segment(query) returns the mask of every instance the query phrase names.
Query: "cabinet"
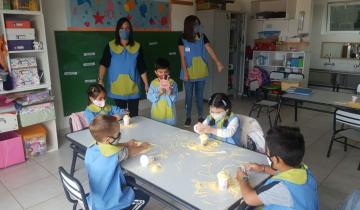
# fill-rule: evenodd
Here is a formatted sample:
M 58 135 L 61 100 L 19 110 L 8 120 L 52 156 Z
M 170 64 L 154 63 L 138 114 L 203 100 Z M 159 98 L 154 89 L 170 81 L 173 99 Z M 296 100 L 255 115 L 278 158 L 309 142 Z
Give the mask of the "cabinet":
M 228 71 L 229 57 L 230 27 L 230 21 L 231 17 L 229 12 L 221 10 L 205 10 L 203 11 L 197 11 L 196 14 L 199 18 L 204 28 L 204 32 L 209 39 L 210 43 L 218 57 L 225 67 L 224 71 L 219 73 L 216 65 L 209 56 L 209 61 L 208 65 L 209 71 L 209 77 L 206 83 L 204 93 L 204 100 L 208 100 L 212 94 L 218 92 L 227 93 L 228 85 Z
M 296 11 L 296 8 L 297 0 L 256 0 L 251 2 L 251 11 L 252 17 L 253 17 L 258 20 L 269 19 L 294 19 Z
M 8 91 L 2 90 L 0 91 L 0 95 L 5 95 L 17 93 L 21 93 L 26 91 L 43 90 L 47 90 L 51 92 L 51 85 L 49 64 L 45 31 L 44 18 L 42 11 L 41 1 L 36 2 L 32 0 L 31 2 L 31 6 L 36 5 L 36 7 L 27 8 L 38 11 L 20 10 L 10 10 L 8 9 L 0 10 L 0 33 L 3 34 L 5 41 L 8 45 L 8 50 L 9 48 L 7 59 L 9 66 L 9 72 L 14 74 L 15 68 L 11 68 L 10 61 L 14 59 L 27 58 L 36 58 L 36 65 L 39 81 L 31 83 L 26 83 L 13 89 Z M 42 43 L 42 47 L 34 49 L 32 40 L 31 43 L 30 49 L 20 47 L 11 49 L 9 47 L 9 29 L 12 23 L 23 24 L 24 28 L 29 28 L 29 22 L 35 33 L 35 37 L 33 37 L 33 32 L 27 33 L 24 35 L 28 42 L 28 38 L 36 38 L 33 40 Z M 57 131 L 55 119 L 55 115 L 41 123 L 47 128 L 47 146 L 49 151 L 58 149 Z M 39 116 L 33 115 L 34 119 Z M 27 9 L 22 7 L 18 7 L 22 9 Z M 22 41 L 20 36 L 18 39 Z M 10 34 L 14 33 L 12 30 Z

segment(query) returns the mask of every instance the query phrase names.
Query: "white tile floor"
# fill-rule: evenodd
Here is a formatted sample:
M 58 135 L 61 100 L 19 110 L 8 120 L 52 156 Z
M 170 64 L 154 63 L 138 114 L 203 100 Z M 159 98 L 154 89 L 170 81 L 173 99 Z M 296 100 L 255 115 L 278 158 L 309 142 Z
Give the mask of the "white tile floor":
M 328 114 L 304 110 L 299 110 L 299 122 L 293 123 L 293 108 L 289 107 L 283 107 L 282 111 L 283 125 L 299 125 L 306 139 L 306 152 L 304 161 L 310 166 L 317 180 L 320 200 L 320 209 L 327 210 L 337 208 L 348 193 L 355 189 L 360 189 L 360 173 L 357 169 L 360 159 L 360 155 L 359 151 L 349 147 L 348 152 L 344 152 L 342 146 L 338 144 L 334 144 L 330 158 L 326 158 L 326 152 L 331 134 L 332 116 Z M 57 210 L 72 209 L 70 204 L 66 199 L 58 176 L 57 167 L 64 166 L 68 171 L 70 166 L 72 154 L 68 144 L 64 139 L 64 137 L 60 137 L 61 145 L 59 150 L 30 160 L 25 163 L 13 166 L 6 169 L 0 169 L 0 210 L 16 210 L 20 209 L 35 210 L 43 210 L 48 209 Z M 233 99 L 234 112 L 247 115 L 252 102 L 247 99 Z M 78 160 L 75 176 L 80 180 L 86 191 L 88 191 L 87 176 L 83 166 L 83 161 Z M 178 114 L 178 126 L 183 128 L 184 116 L 184 107 L 183 102 L 179 102 L 177 106 Z M 169 209 L 161 203 L 152 198 L 146 209 L 152 210 Z M 265 132 L 269 127 L 266 116 L 262 116 L 258 119 Z M 140 114 L 147 116 L 150 114 L 148 110 Z M 197 119 L 194 114 L 193 120 Z M 205 109 L 207 112 L 207 105 Z

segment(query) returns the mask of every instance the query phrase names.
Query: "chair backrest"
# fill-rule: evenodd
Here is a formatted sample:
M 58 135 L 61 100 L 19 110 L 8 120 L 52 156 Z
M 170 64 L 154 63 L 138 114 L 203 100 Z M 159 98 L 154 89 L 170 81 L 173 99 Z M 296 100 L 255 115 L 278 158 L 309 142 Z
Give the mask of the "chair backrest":
M 337 109 L 335 113 L 335 118 L 336 122 L 348 125 L 353 127 L 357 127 L 360 128 L 360 112 L 357 112 L 353 110 L 347 110 Z
M 291 80 L 295 80 L 300 81 L 304 79 L 304 75 L 300 73 L 291 73 L 289 74 L 288 75 L 288 79 Z
M 240 142 L 241 146 L 248 149 L 253 149 L 248 147 L 251 146 L 247 144 L 249 144 L 248 140 L 251 139 L 255 145 L 253 146 L 257 147 L 255 149 L 256 151 L 261 153 L 265 153 L 265 140 L 264 136 L 263 131 L 260 125 L 257 121 L 256 119 L 243 115 L 238 115 L 238 116 L 240 123 L 241 129 L 240 134 L 241 132 Z
M 88 204 L 86 199 L 86 195 L 83 188 L 81 184 L 77 179 L 72 176 L 67 172 L 65 170 L 63 167 L 59 167 L 59 173 L 64 189 L 67 198 L 70 202 L 74 204 L 74 208 L 75 210 L 78 203 L 84 210 L 89 210 Z
M 69 118 L 69 121 L 70 131 L 73 132 L 87 128 L 89 125 L 84 115 L 84 112 L 75 112 L 77 113 L 72 113 Z
M 360 84 L 358 84 L 356 91 L 357 94 L 360 94 Z
M 283 72 L 276 71 L 272 71 L 270 74 L 270 80 L 281 80 L 285 78 L 285 73 Z

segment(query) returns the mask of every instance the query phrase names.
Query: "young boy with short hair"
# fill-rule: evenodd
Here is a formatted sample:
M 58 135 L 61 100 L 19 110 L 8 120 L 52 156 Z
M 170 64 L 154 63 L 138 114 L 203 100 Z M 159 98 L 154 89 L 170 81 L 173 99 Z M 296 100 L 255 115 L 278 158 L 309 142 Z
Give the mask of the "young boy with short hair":
M 147 95 L 147 99 L 152 103 L 151 114 L 151 118 L 158 121 L 171 125 L 176 125 L 176 112 L 175 103 L 177 96 L 178 92 L 177 85 L 175 81 L 169 78 L 169 72 L 170 66 L 169 61 L 163 58 L 157 58 L 155 65 L 155 74 L 157 77 L 151 83 Z
M 245 203 L 251 206 L 264 206 L 264 210 L 275 209 L 317 210 L 319 208 L 318 203 L 318 198 L 316 181 L 312 174 L 306 165 L 302 163 L 303 158 L 305 151 L 305 145 L 303 136 L 300 132 L 299 128 L 292 127 L 280 126 L 269 131 L 266 140 L 267 148 L 267 155 L 269 159 L 270 166 L 255 164 L 247 164 L 246 170 L 265 173 L 272 175 L 272 177 L 266 181 L 264 185 L 255 190 L 249 185 L 247 173 L 240 169 L 237 171 L 237 177 Z
M 134 156 L 149 148 L 149 143 L 140 143 L 133 140 L 126 143 L 117 143 L 121 136 L 119 122 L 116 117 L 108 115 L 101 115 L 96 116 L 89 127 L 91 135 L 92 135 L 96 142 L 87 148 L 85 159 L 85 164 L 88 175 L 90 187 L 90 195 L 87 197 L 88 203 L 92 210 L 108 210 L 131 209 L 143 209 L 149 199 L 148 195 L 141 191 L 132 189 L 127 183 L 120 165 L 120 161 L 124 160 L 129 156 Z

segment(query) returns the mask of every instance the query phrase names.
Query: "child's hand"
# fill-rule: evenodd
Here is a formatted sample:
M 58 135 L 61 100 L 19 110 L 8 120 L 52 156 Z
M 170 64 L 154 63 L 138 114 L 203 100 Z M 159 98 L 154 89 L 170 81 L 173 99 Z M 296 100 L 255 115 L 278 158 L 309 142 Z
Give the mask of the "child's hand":
M 131 140 L 127 142 L 127 144 L 129 156 L 135 156 L 144 152 L 149 149 L 150 145 L 149 143 L 145 142 L 140 142 L 135 140 Z
M 248 175 L 240 168 L 238 168 L 237 172 L 237 176 L 236 177 L 238 181 L 242 180 L 243 176 L 244 177 Z
M 255 163 L 248 163 L 250 164 L 246 164 L 246 166 L 245 166 L 247 170 L 256 172 L 261 173 L 259 172 L 264 172 L 264 167 L 266 166 Z
M 160 96 L 164 94 L 164 89 L 163 89 L 160 87 L 159 86 L 158 96 Z
M 222 72 L 223 71 L 225 67 L 224 66 L 221 62 L 219 62 L 215 65 L 217 65 L 218 72 Z
M 204 129 L 204 125 L 200 122 L 198 122 L 194 127 L 196 132 L 199 132 L 197 133 L 202 134 Z
M 188 70 L 185 70 L 184 73 L 184 79 L 183 77 L 184 81 L 188 81 L 189 79 Z
M 202 129 L 203 133 L 210 134 L 216 134 L 215 131 L 216 133 L 216 129 L 211 127 L 212 126 L 203 126 L 203 131 Z

